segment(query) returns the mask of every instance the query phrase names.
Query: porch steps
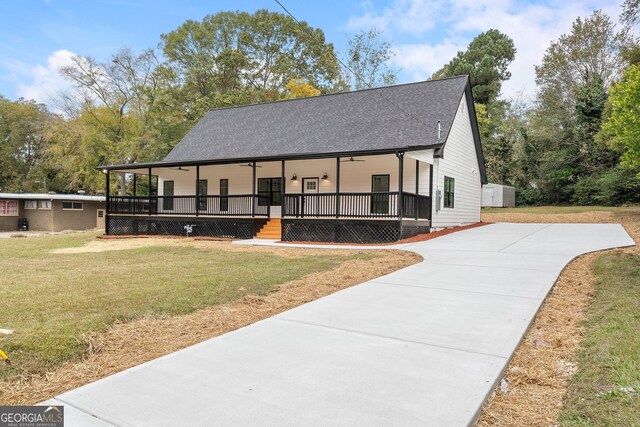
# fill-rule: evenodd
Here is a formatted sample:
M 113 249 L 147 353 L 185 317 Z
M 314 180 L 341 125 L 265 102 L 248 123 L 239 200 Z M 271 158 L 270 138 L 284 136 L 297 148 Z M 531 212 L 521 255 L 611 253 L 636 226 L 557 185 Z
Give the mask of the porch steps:
M 257 234 L 255 238 L 262 239 L 270 239 L 281 240 L 281 218 L 271 218 L 260 230 Z

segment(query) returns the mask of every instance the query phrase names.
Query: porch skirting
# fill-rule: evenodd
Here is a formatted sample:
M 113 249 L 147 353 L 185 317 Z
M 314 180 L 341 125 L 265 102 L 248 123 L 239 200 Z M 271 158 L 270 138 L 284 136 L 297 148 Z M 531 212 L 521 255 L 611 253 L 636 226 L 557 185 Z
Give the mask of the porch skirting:
M 282 219 L 282 241 L 301 241 L 347 243 L 391 243 L 402 239 L 429 232 L 430 228 L 430 221 L 400 220 L 362 220 L 318 219 Z
M 186 226 L 192 226 L 190 236 L 201 236 L 226 238 L 249 239 L 253 238 L 260 228 L 266 224 L 267 218 L 193 218 L 126 216 L 109 216 L 105 232 L 109 235 L 163 235 L 186 236 Z

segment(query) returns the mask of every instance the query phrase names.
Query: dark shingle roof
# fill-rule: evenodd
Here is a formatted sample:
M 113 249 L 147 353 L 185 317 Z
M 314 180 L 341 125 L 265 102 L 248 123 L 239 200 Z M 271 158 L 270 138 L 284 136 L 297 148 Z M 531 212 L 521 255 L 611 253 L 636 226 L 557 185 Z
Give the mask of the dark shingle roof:
M 468 78 L 465 76 L 299 99 L 212 110 L 208 112 L 169 154 L 163 161 L 170 162 L 240 159 L 330 153 L 359 152 L 402 149 L 410 147 L 426 147 L 444 142 L 452 124 L 460 101 L 465 92 Z M 440 120 L 442 128 L 441 140 L 437 140 L 437 124 Z

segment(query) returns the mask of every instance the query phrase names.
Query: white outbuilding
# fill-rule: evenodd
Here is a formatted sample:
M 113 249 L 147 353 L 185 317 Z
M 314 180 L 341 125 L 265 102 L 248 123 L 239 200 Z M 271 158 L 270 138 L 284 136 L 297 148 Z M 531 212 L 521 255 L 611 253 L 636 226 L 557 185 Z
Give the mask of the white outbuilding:
M 503 207 L 507 208 L 511 207 L 515 207 L 515 188 L 510 186 L 503 185 L 492 183 L 487 183 L 482 186 L 482 207 Z

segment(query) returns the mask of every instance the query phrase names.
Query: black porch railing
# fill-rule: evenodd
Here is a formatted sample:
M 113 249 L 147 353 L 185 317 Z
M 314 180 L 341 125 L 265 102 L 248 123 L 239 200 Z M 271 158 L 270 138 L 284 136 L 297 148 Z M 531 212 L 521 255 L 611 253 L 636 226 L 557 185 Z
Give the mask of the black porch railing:
M 109 196 L 108 201 L 109 214 L 139 214 L 171 216 L 197 216 L 201 215 L 214 216 L 245 216 L 270 217 L 270 208 L 267 197 L 258 195 L 254 196 L 250 195 L 209 195 L 205 196 Z
M 326 217 L 341 218 L 398 218 L 398 192 L 370 192 L 368 193 L 347 193 L 285 194 L 281 216 L 301 218 L 309 217 L 318 218 Z M 430 197 L 418 195 L 408 193 L 403 193 L 402 217 L 407 218 L 430 219 Z

